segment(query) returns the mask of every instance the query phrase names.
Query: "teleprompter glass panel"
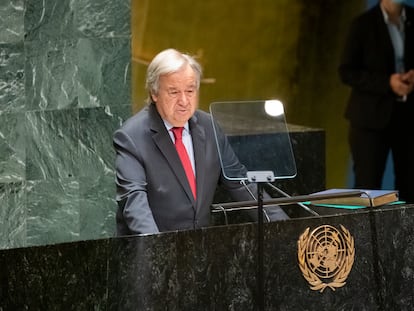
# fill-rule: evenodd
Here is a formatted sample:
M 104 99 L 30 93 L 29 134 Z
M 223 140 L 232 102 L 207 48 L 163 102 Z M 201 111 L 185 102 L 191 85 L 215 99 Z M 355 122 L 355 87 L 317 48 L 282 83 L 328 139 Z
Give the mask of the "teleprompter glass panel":
M 212 117 L 223 173 L 226 178 L 232 180 L 247 180 L 247 172 L 256 171 L 272 171 L 275 179 L 293 178 L 297 175 L 295 161 L 285 117 L 283 104 L 277 100 L 267 100 L 265 101 L 241 101 L 213 102 L 210 106 L 210 112 Z M 234 163 L 234 158 L 228 156 L 229 148 L 229 144 L 241 163 L 245 166 L 246 170 L 235 169 Z M 222 132 L 227 139 L 220 139 Z

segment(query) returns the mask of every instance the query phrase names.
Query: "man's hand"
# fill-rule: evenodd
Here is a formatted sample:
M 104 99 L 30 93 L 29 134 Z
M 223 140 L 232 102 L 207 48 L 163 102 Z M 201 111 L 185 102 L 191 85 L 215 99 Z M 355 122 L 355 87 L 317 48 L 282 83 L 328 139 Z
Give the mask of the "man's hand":
M 390 84 L 391 88 L 394 92 L 396 94 L 399 96 L 405 96 L 412 92 L 414 87 L 414 70 L 411 70 L 405 73 L 396 73 L 391 75 L 390 80 Z
M 405 83 L 411 84 L 412 87 L 414 84 L 414 69 L 411 69 L 411 70 L 405 73 L 402 78 Z

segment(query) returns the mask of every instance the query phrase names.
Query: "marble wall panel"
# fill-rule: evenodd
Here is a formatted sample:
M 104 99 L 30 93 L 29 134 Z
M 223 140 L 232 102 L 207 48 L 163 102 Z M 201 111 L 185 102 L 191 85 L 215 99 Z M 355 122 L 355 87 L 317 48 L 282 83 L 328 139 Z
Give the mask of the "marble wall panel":
M 30 112 L 26 113 L 26 180 L 40 180 L 56 178 L 70 178 L 79 176 L 78 163 L 78 159 L 79 115 L 78 109 L 68 109 L 66 110 L 57 110 Z
M 178 283 L 182 281 L 177 278 L 177 260 L 176 233 L 153 235 L 145 237 L 134 237 L 116 238 L 111 240 L 109 257 L 108 272 L 108 310 L 151 310 L 155 304 L 162 303 L 161 309 L 170 310 L 184 310 L 179 308 L 180 302 L 177 298 L 180 290 Z M 138 289 L 132 291 L 131 288 Z
M 76 26 L 80 33 L 87 37 L 101 38 L 118 37 L 130 37 L 131 32 L 130 25 L 130 0 L 120 0 L 116 1 L 108 0 L 79 0 L 72 3 L 75 14 Z
M 112 144 L 112 134 L 130 114 L 128 105 L 116 107 L 101 107 L 84 109 L 80 109 L 79 113 L 80 117 L 79 128 L 79 160 L 77 164 L 80 174 L 80 216 L 80 235 L 81 239 L 91 239 L 101 237 L 113 236 L 115 232 L 115 214 L 116 210 L 115 193 L 115 185 L 114 164 L 115 154 Z
M 26 43 L 26 63 L 25 67 L 26 79 L 25 85 L 27 98 L 26 105 L 26 110 L 42 110 L 65 109 L 81 107 L 113 106 L 130 104 L 130 44 L 128 39 L 78 39 L 41 42 L 37 41 Z
M 98 39 L 80 39 L 77 45 L 78 85 L 79 107 L 116 106 L 130 104 L 131 99 L 130 88 L 130 42 L 128 38 L 100 38 Z
M 22 181 L 26 179 L 26 155 L 25 142 L 26 144 L 25 135 L 26 133 L 24 124 L 24 115 L 20 113 L 0 113 L 0 183 L 5 183 L 9 182 Z
M 117 207 L 115 199 L 115 189 L 114 174 L 102 175 L 103 176 L 87 177 L 83 177 L 79 179 L 79 189 L 80 193 L 79 200 L 79 214 L 80 218 L 79 223 L 79 239 L 84 240 L 94 239 L 115 236 L 116 229 L 115 226 L 115 215 Z
M 0 16 L 2 17 L 0 20 L 0 44 L 4 43 L 8 43 L 21 42 L 24 36 L 23 30 L 24 8 L 24 0 L 13 0 L 9 1 L 0 1 Z
M 25 72 L 26 78 L 25 82 L 26 100 L 26 111 L 47 110 L 52 110 L 77 108 L 78 104 L 77 79 L 78 68 L 77 51 L 77 41 L 73 39 L 71 40 L 56 40 L 30 41 L 25 43 L 26 53 Z
M 108 175 L 113 176 L 114 170 L 114 166 L 115 152 L 112 146 L 112 137 L 113 133 L 118 127 L 118 115 L 108 107 L 98 107 L 100 108 L 79 109 L 79 131 L 78 144 L 79 160 L 77 163 L 79 172 L 79 176 L 86 177 L 92 177 L 96 178 L 101 176 Z
M 22 42 L 17 43 L 0 43 L 0 111 L 5 112 L 17 112 L 23 110 L 25 103 L 25 97 L 24 86 L 25 82 L 24 69 L 24 61 L 25 57 L 24 50 L 24 46 Z
M 0 309 L 5 310 L 106 310 L 107 300 L 107 276 L 108 240 L 101 241 L 84 242 L 61 244 L 57 247 L 51 246 L 5 250 L 0 253 L 0 260 L 2 268 L 0 272 Z
M 124 37 L 129 38 L 131 33 L 130 26 L 130 0 L 113 1 L 109 0 L 79 0 L 75 1 L 67 0 L 52 0 L 46 1 L 26 0 L 26 6 L 25 23 L 26 39 L 30 41 L 36 40 L 41 41 L 48 41 L 52 38 L 65 39 L 70 39 L 76 37 L 109 38 L 110 37 Z
M 178 310 L 250 310 L 245 307 L 250 305 L 254 310 L 257 290 L 256 274 L 257 260 L 256 226 L 249 224 L 243 226 L 239 225 L 226 227 L 218 227 L 192 232 L 181 232 L 177 239 L 177 252 L 178 256 L 177 271 L 179 290 L 178 295 L 179 299 Z M 205 233 L 208 232 L 215 232 L 211 235 Z M 173 301 L 170 301 L 171 305 L 175 305 Z
M 76 38 L 79 36 L 75 23 L 73 3 L 77 1 L 65 0 L 50 0 L 46 1 L 30 0 L 25 0 L 24 28 L 25 32 L 25 41 L 30 42 L 35 41 L 40 42 L 47 42 L 57 40 L 64 40 Z
M 16 247 L 23 247 L 27 245 L 26 234 L 26 221 L 27 217 L 26 202 L 25 182 L 17 182 L 15 183 L 0 183 L 0 249 Z
M 382 302 L 383 310 L 407 310 L 414 305 L 414 227 L 412 224 L 414 217 L 413 209 L 402 208 L 400 213 L 388 213 L 387 218 L 381 217 L 376 218 L 373 222 L 378 237 L 377 238 L 378 245 L 377 250 L 378 254 L 376 271 L 378 275 L 377 281 L 382 289 L 378 291 L 378 300 Z
M 51 180 L 30 181 L 27 185 L 27 238 L 27 245 L 39 245 L 59 243 L 80 240 L 80 215 L 79 192 L 79 182 L 74 179 L 59 179 L 55 178 Z

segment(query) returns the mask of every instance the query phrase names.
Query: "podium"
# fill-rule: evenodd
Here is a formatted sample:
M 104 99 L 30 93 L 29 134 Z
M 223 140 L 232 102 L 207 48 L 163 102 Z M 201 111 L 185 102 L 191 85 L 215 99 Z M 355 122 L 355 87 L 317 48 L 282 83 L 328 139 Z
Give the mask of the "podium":
M 0 251 L 0 309 L 5 310 L 112 310 L 255 310 L 257 226 L 254 222 L 224 226 L 216 226 L 193 231 L 169 232 L 154 235 L 123 237 L 5 250 Z M 264 224 L 264 270 L 265 310 L 411 310 L 414 305 L 414 246 L 414 205 L 396 205 L 370 209 L 325 211 L 319 209 L 320 217 L 306 217 Z M 298 262 L 298 240 L 307 228 L 313 229 L 325 225 L 338 228 L 342 226 L 352 235 L 354 242 L 354 261 L 343 286 L 314 290 L 303 275 Z

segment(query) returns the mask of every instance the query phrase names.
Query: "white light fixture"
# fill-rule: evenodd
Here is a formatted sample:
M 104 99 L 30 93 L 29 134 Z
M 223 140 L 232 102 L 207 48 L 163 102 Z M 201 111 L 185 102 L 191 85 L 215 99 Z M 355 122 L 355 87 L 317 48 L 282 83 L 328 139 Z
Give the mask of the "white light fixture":
M 276 117 L 284 114 L 284 110 L 282 102 L 278 100 L 266 100 L 264 106 L 264 107 L 266 114 L 272 117 Z

